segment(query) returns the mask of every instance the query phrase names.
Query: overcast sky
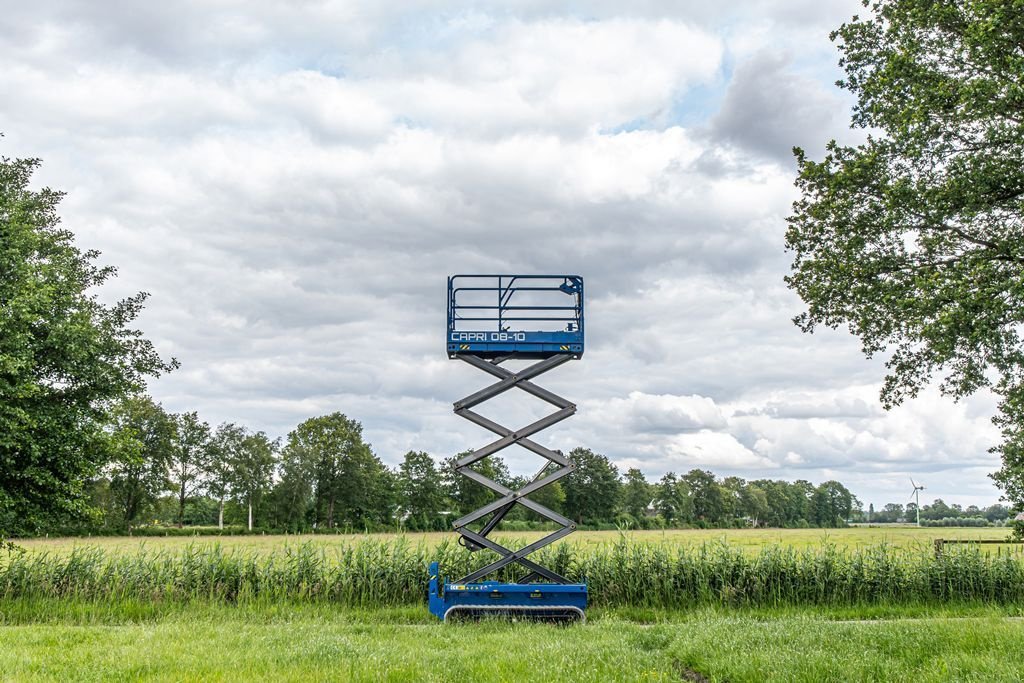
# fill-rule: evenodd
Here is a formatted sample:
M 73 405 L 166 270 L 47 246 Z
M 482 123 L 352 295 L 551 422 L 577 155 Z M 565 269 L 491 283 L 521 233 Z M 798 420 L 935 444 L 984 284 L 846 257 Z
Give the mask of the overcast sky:
M 172 411 L 196 410 L 212 425 L 228 419 L 282 437 L 304 418 L 339 410 L 361 421 L 377 455 L 392 466 L 411 448 L 441 457 L 489 442 L 489 434 L 451 414 L 451 402 L 489 382 L 483 374 L 445 357 L 445 277 L 456 272 L 562 272 L 583 274 L 587 289 L 587 354 L 550 375 L 550 387 L 579 402 L 578 415 L 537 439 L 557 449 L 586 445 L 654 478 L 699 467 L 729 476 L 844 481 L 866 505 L 908 501 L 911 475 L 948 502 L 991 504 L 999 497 L 986 475 L 997 468 L 990 396 L 955 404 L 931 392 L 887 414 L 877 402 L 884 366 L 861 355 L 857 341 L 843 331 L 804 335 L 790 322 L 802 304 L 785 286 L 784 221 L 794 197 L 792 146 L 803 146 L 817 159 L 827 139 L 858 140 L 848 127 L 851 99 L 833 85 L 840 72 L 828 32 L 862 9 L 856 0 L 454 2 L 442 0 L 97 2 L 0 2 L 0 155 L 42 157 L 38 183 L 68 191 L 61 213 L 84 247 L 100 249 L 120 275 L 102 294 L 108 300 L 143 289 L 153 295 L 138 324 L 181 369 L 150 384 L 151 394 Z M 488 413 L 515 426 L 547 412 L 526 396 L 502 401 Z M 516 471 L 534 469 L 523 454 L 509 455 Z

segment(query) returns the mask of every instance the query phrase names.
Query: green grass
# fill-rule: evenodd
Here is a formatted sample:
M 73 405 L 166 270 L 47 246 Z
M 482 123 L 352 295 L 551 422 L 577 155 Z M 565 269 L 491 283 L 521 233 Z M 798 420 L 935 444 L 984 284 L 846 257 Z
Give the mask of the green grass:
M 429 614 L 425 606 L 426 562 L 438 557 L 451 575 L 488 562 L 488 553 L 467 554 L 446 536 L 305 537 L 248 537 L 192 542 L 188 539 L 111 540 L 92 545 L 62 540 L 32 543 L 28 553 L 0 554 L 0 681 L 74 680 L 232 681 L 236 680 L 441 681 L 946 681 L 1021 681 L 1024 668 L 1024 559 L 1019 548 L 952 546 L 936 558 L 929 529 L 851 529 L 832 531 L 610 533 L 581 534 L 579 541 L 545 549 L 542 562 L 590 584 L 588 623 L 570 627 L 500 622 L 443 626 Z M 1004 530 L 955 530 L 964 537 Z M 505 540 L 518 545 L 534 535 L 516 534 Z
M 587 624 L 569 627 L 495 622 L 446 626 L 430 620 L 423 610 L 350 611 L 311 606 L 276 605 L 254 608 L 197 605 L 139 619 L 114 611 L 109 616 L 53 611 L 43 621 L 0 627 L 0 677 L 4 680 L 95 680 L 212 681 L 224 680 L 453 681 L 678 681 L 682 680 L 747 681 L 1019 681 L 1024 667 L 1024 623 L 995 612 L 944 612 L 919 617 L 857 621 L 828 619 L 813 611 L 772 612 L 707 610 L 658 613 L 668 620 L 653 624 L 637 623 L 614 611 L 595 612 Z
M 884 526 L 880 527 L 854 527 L 843 529 L 730 529 L 643 531 L 630 531 L 626 534 L 633 542 L 695 546 L 711 542 L 722 542 L 754 554 L 764 546 L 781 545 L 799 548 L 814 548 L 826 543 L 839 547 L 855 549 L 884 543 L 892 546 L 931 549 L 934 538 L 961 539 L 1005 539 L 1010 531 L 1004 528 L 919 528 L 911 526 Z M 328 548 L 368 540 L 393 540 L 398 534 L 356 534 L 352 535 L 284 535 L 213 537 L 148 537 L 144 539 L 127 537 L 51 538 L 18 540 L 18 544 L 31 552 L 69 553 L 73 548 L 82 546 L 101 547 L 112 552 L 133 553 L 141 549 L 178 549 L 197 543 L 244 549 L 262 553 L 278 551 L 284 544 L 309 543 Z M 600 545 L 617 539 L 621 533 L 613 531 L 580 531 L 571 537 L 573 543 L 584 545 Z M 446 533 L 412 533 L 400 535 L 415 545 L 421 543 L 431 547 L 452 539 L 453 534 Z M 543 532 L 502 532 L 503 537 L 525 544 L 543 536 Z M 997 545 L 984 547 L 988 550 L 1006 547 Z
M 937 557 L 931 550 L 882 545 L 851 549 L 830 545 L 801 549 L 790 546 L 764 546 L 756 555 L 720 541 L 701 545 L 637 543 L 622 535 L 613 544 L 564 544 L 543 549 L 534 559 L 573 580 L 586 581 L 593 606 L 677 608 L 705 605 L 731 606 L 937 604 L 977 601 L 1015 605 L 1023 600 L 1024 558 L 1018 553 L 984 553 L 971 546 L 953 546 Z M 411 545 L 407 539 L 367 540 L 328 548 L 315 544 L 286 545 L 272 553 L 206 544 L 131 553 L 79 546 L 67 553 L 14 553 L 0 559 L 0 599 L 54 597 L 103 601 L 157 602 L 206 601 L 227 603 L 324 602 L 350 607 L 376 607 L 424 603 L 428 563 L 437 558 L 447 576 L 453 579 L 489 563 L 494 555 L 486 551 L 472 555 L 453 543 Z M 492 575 L 499 580 L 513 580 L 513 569 Z

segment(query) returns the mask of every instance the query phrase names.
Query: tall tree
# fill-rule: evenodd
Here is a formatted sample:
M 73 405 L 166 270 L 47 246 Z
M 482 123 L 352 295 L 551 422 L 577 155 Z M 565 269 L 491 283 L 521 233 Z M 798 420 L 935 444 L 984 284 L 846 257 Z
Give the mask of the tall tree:
M 290 435 L 287 444 L 280 453 L 279 470 L 280 478 L 271 490 L 269 508 L 273 525 L 295 532 L 307 529 L 312 522 L 314 479 L 314 471 L 313 452 L 302 444 L 296 442 Z
M 210 441 L 206 466 L 206 492 L 218 501 L 218 528 L 223 529 L 223 523 L 225 502 L 231 492 L 234 476 L 235 463 L 239 459 L 247 433 L 245 428 L 233 423 L 221 423 L 214 432 Z
M 464 451 L 444 460 L 441 471 L 442 483 L 446 494 L 460 514 L 466 514 L 488 503 L 498 496 L 482 485 L 455 471 L 455 463 L 473 451 Z M 473 464 L 471 468 L 475 471 L 502 485 L 509 486 L 512 478 L 506 464 L 500 456 L 492 455 Z
M 746 482 L 742 477 L 730 476 L 722 480 L 721 485 L 725 503 L 726 515 L 733 518 L 742 517 L 746 516 L 743 504 L 743 493 L 747 486 Z
M 204 476 L 209 467 L 211 430 L 208 423 L 200 420 L 196 412 L 174 414 L 174 427 L 170 466 L 170 478 L 173 483 L 178 501 L 177 522 L 179 528 L 183 526 L 186 502 L 202 487 Z
M 154 503 L 159 495 L 168 489 L 168 467 L 171 457 L 174 426 L 170 416 L 147 396 L 138 395 L 124 399 L 113 408 L 111 429 L 112 457 L 105 471 L 109 481 L 110 495 L 122 523 L 129 528 L 146 508 Z
M 328 415 L 307 419 L 288 435 L 286 460 L 299 460 L 303 462 L 302 468 L 312 475 L 312 492 L 318 520 L 331 529 L 339 522 L 350 524 L 362 524 L 371 521 L 385 521 L 390 501 L 390 478 L 383 465 L 362 438 L 362 427 L 359 422 L 338 412 Z
M 274 470 L 277 463 L 276 455 L 279 447 L 279 441 L 270 439 L 264 432 L 260 431 L 252 434 L 245 433 L 239 448 L 231 461 L 231 487 L 239 502 L 247 507 L 248 530 L 253 530 L 253 510 L 259 505 L 264 495 L 271 487 Z
M 130 326 L 141 311 L 147 295 L 142 292 L 108 307 L 101 303 L 93 292 L 115 275 L 114 267 L 96 265 L 99 252 L 78 250 L 71 231 L 59 228 L 58 206 L 63 194 L 50 189 L 34 190 L 28 186 L 40 160 L 0 158 L 0 464 L 0 534 L 37 530 L 46 524 L 87 513 L 84 482 L 95 476 L 111 456 L 111 445 L 104 427 L 110 420 L 110 407 L 119 399 L 143 391 L 145 378 L 173 369 L 177 362 L 161 360 L 151 343 Z
M 561 514 L 564 513 L 565 491 L 560 480 L 549 483 L 528 496 L 529 499 L 552 510 Z M 540 515 L 520 505 L 515 505 L 504 518 L 505 520 L 546 521 Z M 530 483 L 533 478 L 523 475 L 509 477 L 504 483 L 513 490 L 517 490 Z M 541 477 L 547 477 L 556 468 L 553 464 L 546 467 Z
M 673 472 L 667 472 L 658 482 L 655 486 L 655 507 L 659 515 L 671 524 L 680 524 L 692 520 L 692 503 L 687 485 Z
M 813 520 L 816 525 L 822 527 L 843 527 L 851 516 L 854 498 L 847 488 L 833 479 L 822 483 L 814 491 L 811 501 Z
M 870 131 L 865 143 L 852 147 L 829 142 L 824 160 L 815 163 L 797 148 L 799 201 L 795 202 L 785 242 L 794 255 L 789 283 L 809 307 L 795 321 L 803 329 L 846 326 L 859 337 L 866 356 L 886 352 L 888 373 L 880 397 L 887 408 L 915 395 L 938 374 L 942 392 L 960 398 L 990 385 L 1001 399 L 996 423 L 1002 428 L 1002 468 L 993 476 L 1011 500 L 1024 505 L 1024 218 L 1024 13 L 1019 0 L 879 0 L 868 3 L 870 14 L 843 24 L 831 37 L 838 41 L 846 76 L 839 84 L 857 97 L 852 125 Z
M 692 502 L 694 518 L 710 525 L 720 525 L 724 520 L 727 510 L 726 499 L 722 489 L 713 473 L 707 470 L 693 469 L 681 478 L 689 489 Z
M 902 504 L 888 503 L 883 507 L 884 521 L 891 522 L 893 523 L 902 521 L 904 518 L 904 508 Z
M 579 447 L 571 450 L 568 456 L 576 466 L 575 470 L 565 478 L 565 514 L 579 523 L 588 523 L 612 520 L 619 498 L 621 486 L 617 469 L 606 456 L 598 454 L 587 448 Z
M 653 496 L 651 486 L 646 479 L 643 473 L 638 468 L 631 468 L 626 472 L 622 488 L 622 507 L 625 512 L 637 520 L 641 520 L 646 516 L 646 511 L 652 500 Z
M 770 513 L 767 494 L 762 488 L 754 483 L 745 484 L 740 490 L 739 497 L 738 516 L 746 517 L 752 527 L 758 527 Z
M 439 472 L 431 456 L 425 452 L 409 451 L 404 457 L 398 472 L 399 503 L 409 521 L 409 526 L 426 530 L 436 528 L 444 505 L 444 493 Z

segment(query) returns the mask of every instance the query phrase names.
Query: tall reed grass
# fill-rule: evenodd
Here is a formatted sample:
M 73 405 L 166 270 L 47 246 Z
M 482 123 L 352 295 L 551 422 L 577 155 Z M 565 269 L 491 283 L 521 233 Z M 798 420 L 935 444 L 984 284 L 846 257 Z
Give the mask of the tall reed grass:
M 539 561 L 574 580 L 587 582 L 591 605 L 675 608 L 703 605 L 769 606 L 892 604 L 937 604 L 955 602 L 1024 603 L 1024 558 L 1018 553 L 985 553 L 974 547 L 953 548 L 937 556 L 924 548 L 908 549 L 884 545 L 848 550 L 829 545 L 808 549 L 767 545 L 755 556 L 721 542 L 695 546 L 635 543 L 623 538 L 611 544 L 579 546 L 564 544 L 539 552 Z M 288 545 L 270 553 L 224 549 L 217 544 L 191 545 L 179 550 L 143 550 L 125 554 L 82 545 L 67 553 L 13 553 L 0 557 L 0 599 L 45 598 L 130 602 L 207 601 L 230 603 L 278 601 L 321 602 L 353 607 L 410 605 L 426 601 L 427 563 L 438 559 L 447 578 L 454 579 L 493 560 L 491 553 L 471 554 L 452 542 L 435 547 L 413 545 L 400 537 L 392 540 L 367 540 L 343 543 L 333 548 L 311 543 Z M 511 571 L 496 578 L 509 581 Z

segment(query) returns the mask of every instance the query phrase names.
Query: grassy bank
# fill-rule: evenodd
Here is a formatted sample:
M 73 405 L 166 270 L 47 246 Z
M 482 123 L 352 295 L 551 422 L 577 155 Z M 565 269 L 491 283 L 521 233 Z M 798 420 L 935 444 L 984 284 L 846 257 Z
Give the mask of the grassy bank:
M 862 681 L 874 680 L 969 681 L 1016 681 L 1024 667 L 1024 650 L 1017 646 L 1024 632 L 1020 621 L 995 614 L 921 616 L 912 619 L 832 620 L 806 610 L 785 613 L 707 610 L 677 614 L 667 622 L 640 624 L 609 611 L 575 627 L 500 623 L 441 625 L 404 608 L 370 612 L 327 609 L 322 606 L 247 608 L 201 605 L 142 620 L 69 619 L 9 626 L 0 629 L 0 678 L 7 680 L 98 680 L 209 681 L 225 680 L 472 681 L 542 680 L 547 681 Z
M 962 602 L 1018 604 L 1024 601 L 1024 560 L 1019 553 L 985 553 L 972 546 L 952 547 L 938 557 L 928 549 L 882 545 L 852 549 L 828 545 L 811 548 L 764 546 L 756 555 L 724 543 L 689 545 L 635 543 L 622 536 L 616 542 L 593 545 L 563 544 L 541 551 L 538 561 L 571 578 L 588 582 L 591 603 L 598 607 L 646 607 L 674 609 L 705 605 L 739 606 L 944 604 Z M 428 562 L 436 558 L 451 579 L 490 562 L 489 553 L 470 554 L 453 543 L 413 544 L 402 538 L 385 541 L 369 540 L 327 548 L 316 544 L 287 545 L 270 553 L 203 544 L 176 549 L 145 550 L 130 554 L 80 546 L 67 553 L 15 553 L 0 561 L 0 599 L 59 597 L 80 600 L 144 602 L 206 601 L 228 603 L 310 602 L 369 608 L 421 604 L 425 599 Z

